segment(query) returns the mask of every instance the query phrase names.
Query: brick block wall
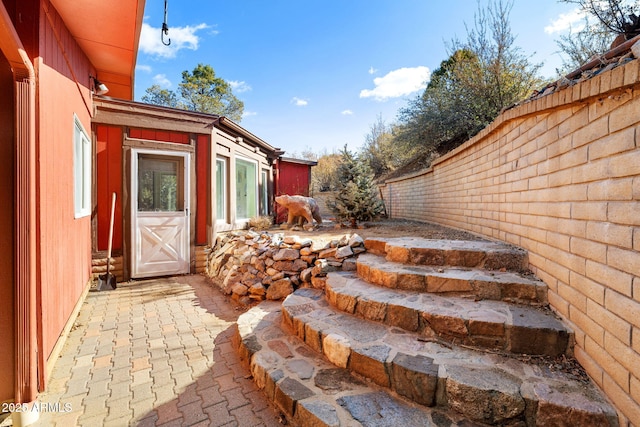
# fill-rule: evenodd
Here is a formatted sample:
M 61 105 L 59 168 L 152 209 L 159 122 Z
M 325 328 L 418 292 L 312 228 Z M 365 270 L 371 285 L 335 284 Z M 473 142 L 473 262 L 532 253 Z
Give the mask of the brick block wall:
M 390 217 L 432 222 L 468 231 L 517 245 L 529 251 L 530 267 L 549 287 L 549 300 L 554 310 L 574 328 L 576 335 L 576 357 L 619 410 L 621 425 L 640 425 L 640 79 L 640 60 L 634 60 L 591 79 L 503 112 L 494 122 L 471 140 L 434 162 L 430 169 L 384 182 L 380 187 Z

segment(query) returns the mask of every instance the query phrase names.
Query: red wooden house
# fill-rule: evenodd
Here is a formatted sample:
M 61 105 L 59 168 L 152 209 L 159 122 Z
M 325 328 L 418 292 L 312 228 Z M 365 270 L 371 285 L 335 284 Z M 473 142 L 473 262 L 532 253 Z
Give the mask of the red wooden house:
M 273 163 L 283 153 L 235 123 L 224 117 L 101 97 L 95 101 L 96 115 L 93 120 L 96 139 L 96 212 L 94 227 L 97 238 L 93 247 L 97 256 L 102 257 L 108 244 L 111 194 L 115 192 L 118 200 L 113 245 L 122 270 L 116 268 L 116 275 L 126 279 L 198 272 L 204 265 L 204 247 L 214 244 L 215 232 L 243 228 L 252 217 L 271 214 Z
M 0 336 L 2 343 L 0 354 L 0 402 L 33 403 L 45 386 L 50 364 L 54 362 L 65 332 L 90 285 L 92 244 L 91 216 L 94 207 L 92 201 L 92 148 L 91 129 L 94 112 L 94 94 L 97 80 L 107 85 L 111 95 L 125 99 L 132 99 L 135 62 L 145 0 L 116 0 L 105 2 L 78 0 L 1 0 L 0 5 L 0 130 L 0 180 L 3 184 L 0 202 L 5 207 L 0 214 L 0 290 L 4 303 L 0 315 Z

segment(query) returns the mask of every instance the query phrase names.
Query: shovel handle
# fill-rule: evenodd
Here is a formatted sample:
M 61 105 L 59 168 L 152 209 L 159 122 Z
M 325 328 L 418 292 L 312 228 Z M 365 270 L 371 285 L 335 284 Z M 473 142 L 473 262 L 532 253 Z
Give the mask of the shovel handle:
M 112 195 L 111 211 L 110 216 L 110 221 L 109 236 L 107 256 L 107 273 L 109 269 L 112 247 L 113 230 L 114 222 L 115 207 L 116 199 L 116 194 L 115 191 Z

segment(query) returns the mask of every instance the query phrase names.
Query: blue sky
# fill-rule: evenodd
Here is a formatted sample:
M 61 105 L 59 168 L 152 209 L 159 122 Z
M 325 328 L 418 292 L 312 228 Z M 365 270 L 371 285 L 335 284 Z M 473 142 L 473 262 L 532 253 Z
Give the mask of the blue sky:
M 455 38 L 466 40 L 466 26 L 472 27 L 479 3 L 472 0 L 431 1 L 427 0 L 273 0 L 234 0 L 221 2 L 209 0 L 168 1 L 169 46 L 162 45 L 160 37 L 164 11 L 164 0 L 147 0 L 136 70 L 136 100 L 140 100 L 146 89 L 155 83 L 172 90 L 177 90 L 183 70 L 193 70 L 198 63 L 211 65 L 218 76 L 233 84 L 235 95 L 244 102 L 245 110 L 241 125 L 273 146 L 283 149 L 288 157 L 309 149 L 317 153 L 338 151 L 346 144 L 350 150 L 356 150 L 362 145 L 371 126 L 380 115 L 387 124 L 395 121 L 399 109 L 423 90 L 431 72 L 449 55 L 447 44 Z M 555 41 L 573 23 L 574 30 L 580 22 L 574 6 L 552 0 L 514 0 L 510 18 L 512 32 L 516 37 L 516 45 L 536 63 L 544 63 L 543 76 L 556 78 L 555 69 L 562 64 Z M 479 0 L 484 7 L 487 0 Z

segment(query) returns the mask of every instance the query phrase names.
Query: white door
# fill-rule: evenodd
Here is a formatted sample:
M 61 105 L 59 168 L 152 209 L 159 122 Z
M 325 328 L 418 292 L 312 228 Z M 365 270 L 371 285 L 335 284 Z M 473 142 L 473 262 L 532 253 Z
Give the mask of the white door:
M 131 277 L 136 278 L 180 274 L 189 273 L 190 248 L 189 213 L 189 153 L 180 153 L 133 149 L 131 165 L 132 233 L 132 272 Z

